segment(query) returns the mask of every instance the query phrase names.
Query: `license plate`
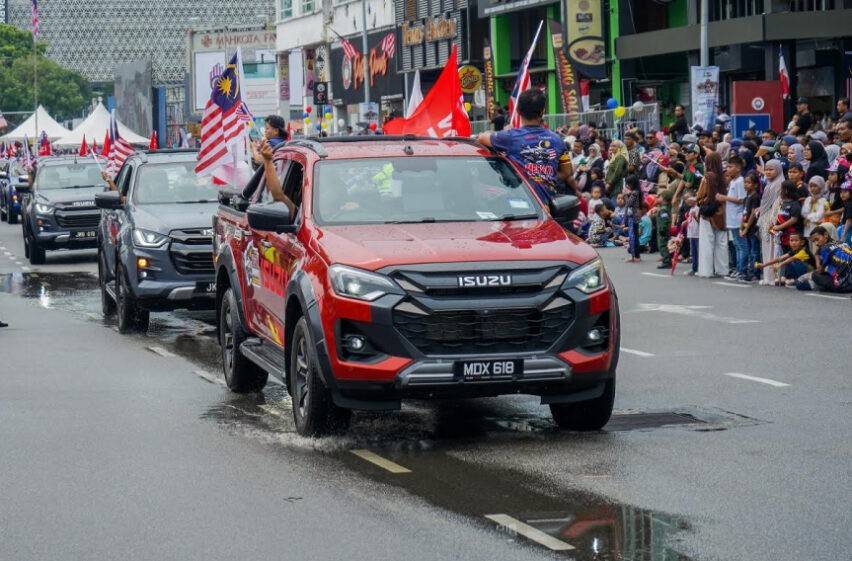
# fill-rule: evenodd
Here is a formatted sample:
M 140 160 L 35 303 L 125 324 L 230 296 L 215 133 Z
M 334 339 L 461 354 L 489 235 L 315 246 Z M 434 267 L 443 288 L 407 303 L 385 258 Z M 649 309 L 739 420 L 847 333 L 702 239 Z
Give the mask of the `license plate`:
M 71 239 L 94 239 L 97 235 L 97 231 L 79 231 L 71 233 Z
M 203 293 L 214 293 L 216 289 L 216 283 L 206 283 L 200 282 L 202 283 L 197 283 L 196 288 L 196 292 Z
M 466 381 L 472 381 L 513 378 L 523 374 L 523 360 L 474 360 L 472 361 L 457 361 L 455 364 L 455 370 L 456 376 Z

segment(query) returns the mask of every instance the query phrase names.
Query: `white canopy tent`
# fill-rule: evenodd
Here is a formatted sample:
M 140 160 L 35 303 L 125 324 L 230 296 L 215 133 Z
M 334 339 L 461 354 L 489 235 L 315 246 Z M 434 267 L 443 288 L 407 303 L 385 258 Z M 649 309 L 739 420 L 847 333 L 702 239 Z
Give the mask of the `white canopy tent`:
M 46 132 L 49 139 L 54 140 L 66 135 L 70 132 L 54 120 L 41 105 L 37 108 L 37 112 L 33 114 L 19 126 L 4 136 L 0 137 L 0 141 L 22 141 L 25 137 L 32 141 L 37 141 L 42 132 Z M 36 114 L 38 118 L 38 131 L 36 131 Z
M 60 148 L 76 148 L 81 145 L 84 137 L 90 146 L 94 139 L 101 146 L 110 124 L 110 114 L 100 101 L 91 114 L 72 131 L 68 132 L 53 144 Z M 139 145 L 148 145 L 150 140 L 137 134 L 117 120 L 119 133 L 123 139 L 132 144 Z

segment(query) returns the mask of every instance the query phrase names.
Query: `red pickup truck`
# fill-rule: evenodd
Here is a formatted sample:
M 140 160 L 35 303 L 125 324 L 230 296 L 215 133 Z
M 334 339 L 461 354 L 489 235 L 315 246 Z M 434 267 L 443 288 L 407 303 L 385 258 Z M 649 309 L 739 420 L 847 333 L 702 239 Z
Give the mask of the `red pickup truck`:
M 578 200 L 569 195 L 542 202 L 509 160 L 469 140 L 376 136 L 292 141 L 277 148 L 273 161 L 285 193 L 296 206 L 295 214 L 283 203 L 272 201 L 261 168 L 241 193 L 223 191 L 214 225 L 217 313 L 226 382 L 233 392 L 261 391 L 269 374 L 281 379 L 291 393 L 296 430 L 302 435 L 318 435 L 347 428 L 352 410 L 398 409 L 403 398 L 461 398 L 521 393 L 541 396 L 559 427 L 572 430 L 600 430 L 612 413 L 619 348 L 618 299 L 596 251 L 561 226 L 577 217 Z

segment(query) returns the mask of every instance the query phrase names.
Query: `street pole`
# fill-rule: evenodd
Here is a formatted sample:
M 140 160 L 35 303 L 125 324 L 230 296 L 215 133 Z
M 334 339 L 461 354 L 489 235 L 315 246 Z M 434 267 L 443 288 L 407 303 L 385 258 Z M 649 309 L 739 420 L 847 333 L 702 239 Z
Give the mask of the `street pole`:
M 367 29 L 367 19 L 366 0 L 361 0 L 361 6 L 363 26 L 362 32 L 363 66 L 364 94 L 365 103 L 368 104 L 367 110 L 369 111 L 370 94 L 369 71 L 369 55 Z
M 709 45 L 708 38 L 709 16 L 709 11 L 708 0 L 701 0 L 700 29 L 700 66 L 705 67 L 709 65 Z
M 38 117 L 38 78 L 37 65 L 38 61 L 37 58 L 36 37 L 35 28 L 33 31 L 33 50 L 34 94 L 34 112 L 35 118 L 34 122 L 35 126 L 35 135 L 34 148 L 38 147 L 39 136 Z

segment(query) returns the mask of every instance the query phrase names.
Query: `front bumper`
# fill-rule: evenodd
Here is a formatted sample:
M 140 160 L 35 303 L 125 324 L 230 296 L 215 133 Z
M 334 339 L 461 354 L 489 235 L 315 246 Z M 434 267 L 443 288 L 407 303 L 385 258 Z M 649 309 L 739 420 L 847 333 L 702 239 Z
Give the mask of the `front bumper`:
M 135 247 L 122 258 L 129 277 L 134 296 L 139 306 L 150 311 L 170 311 L 179 309 L 210 310 L 215 309 L 215 277 L 214 273 L 185 274 L 177 270 L 171 257 L 168 244 L 160 248 L 143 249 Z M 140 259 L 147 260 L 147 268 L 138 268 Z
M 88 233 L 97 231 L 95 230 L 85 228 L 81 229 L 76 229 L 43 231 L 39 232 L 35 235 L 39 245 L 46 250 L 69 249 L 85 249 L 96 248 L 98 244 L 96 237 L 89 236 Z M 87 237 L 75 237 L 84 233 Z

